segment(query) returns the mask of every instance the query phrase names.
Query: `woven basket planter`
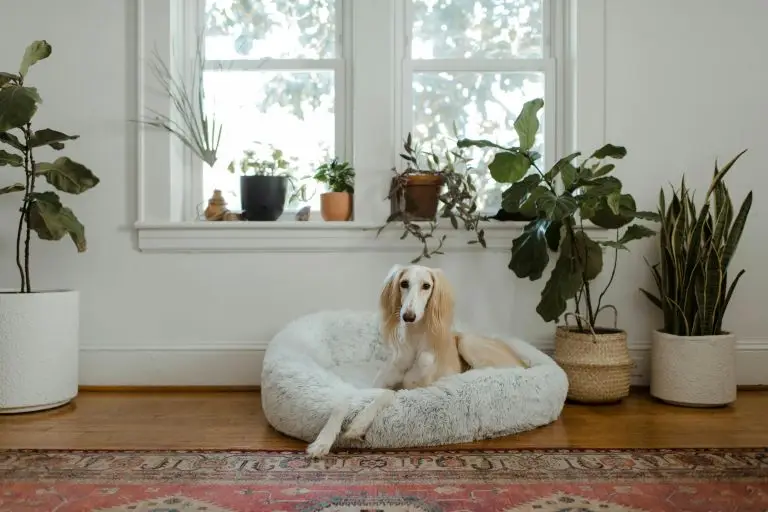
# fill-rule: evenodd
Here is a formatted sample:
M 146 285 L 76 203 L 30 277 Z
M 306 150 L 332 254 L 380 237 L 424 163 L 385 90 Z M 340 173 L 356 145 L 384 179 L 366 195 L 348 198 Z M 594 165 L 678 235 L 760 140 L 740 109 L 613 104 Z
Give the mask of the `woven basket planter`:
M 596 327 L 594 331 L 582 332 L 575 326 L 568 325 L 566 318 L 566 325 L 556 327 L 554 360 L 564 369 L 569 381 L 569 389 L 567 398 L 572 401 L 587 403 L 609 403 L 619 401 L 629 395 L 631 371 L 633 364 L 630 357 L 627 342 L 627 333 L 621 329 Z

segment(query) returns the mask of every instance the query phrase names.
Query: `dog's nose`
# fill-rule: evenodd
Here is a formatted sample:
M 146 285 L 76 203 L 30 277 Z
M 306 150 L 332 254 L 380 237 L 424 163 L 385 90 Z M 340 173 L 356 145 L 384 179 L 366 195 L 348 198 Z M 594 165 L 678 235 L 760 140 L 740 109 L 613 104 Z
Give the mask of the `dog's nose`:
M 414 313 L 410 311 L 407 311 L 402 314 L 402 320 L 408 323 L 411 323 L 415 321 L 416 317 L 415 313 Z

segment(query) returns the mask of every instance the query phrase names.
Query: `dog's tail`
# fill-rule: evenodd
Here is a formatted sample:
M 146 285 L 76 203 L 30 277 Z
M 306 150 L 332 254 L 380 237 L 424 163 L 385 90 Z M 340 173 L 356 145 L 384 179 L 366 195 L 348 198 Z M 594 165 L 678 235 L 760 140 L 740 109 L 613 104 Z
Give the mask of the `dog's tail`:
M 515 352 L 509 345 L 500 340 L 469 334 L 457 333 L 455 336 L 459 353 L 469 366 L 476 369 L 483 368 L 530 367 Z

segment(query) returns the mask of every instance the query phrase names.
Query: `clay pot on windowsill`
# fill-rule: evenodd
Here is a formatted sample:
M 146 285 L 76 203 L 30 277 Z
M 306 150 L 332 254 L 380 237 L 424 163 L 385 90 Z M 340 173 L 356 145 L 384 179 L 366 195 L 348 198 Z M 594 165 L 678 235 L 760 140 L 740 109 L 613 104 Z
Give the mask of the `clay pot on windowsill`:
M 348 221 L 352 218 L 353 195 L 347 192 L 328 192 L 320 194 L 321 210 L 321 216 L 326 221 Z
M 392 179 L 391 190 L 395 189 L 399 180 L 404 183 L 400 192 L 391 196 L 391 214 L 401 211 L 400 205 L 404 202 L 404 209 L 412 221 L 428 221 L 436 219 L 439 202 L 439 196 L 443 181 L 442 176 L 428 173 L 422 174 L 411 174 Z

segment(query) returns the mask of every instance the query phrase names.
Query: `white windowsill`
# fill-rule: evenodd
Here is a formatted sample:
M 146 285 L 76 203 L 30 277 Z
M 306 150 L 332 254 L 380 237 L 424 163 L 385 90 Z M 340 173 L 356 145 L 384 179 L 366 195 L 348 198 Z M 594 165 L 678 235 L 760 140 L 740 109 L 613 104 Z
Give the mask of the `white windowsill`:
M 186 222 L 139 223 L 135 224 L 138 234 L 138 247 L 141 252 L 162 253 L 222 253 L 245 252 L 289 252 L 293 253 L 332 252 L 394 252 L 409 251 L 420 248 L 420 243 L 411 236 L 404 240 L 400 240 L 403 231 L 396 222 L 391 224 L 376 238 L 376 231 L 382 224 L 356 222 L 290 221 L 260 222 L 220 222 L 190 221 Z M 514 237 L 522 230 L 526 222 L 494 222 L 484 225 L 487 250 L 509 251 Z M 448 235 L 444 244 L 445 252 L 470 251 L 483 251 L 479 244 L 467 244 L 476 237 L 462 228 L 452 229 L 446 219 L 434 233 L 436 239 L 443 234 Z M 610 237 L 610 232 L 589 226 L 593 239 L 604 239 Z

